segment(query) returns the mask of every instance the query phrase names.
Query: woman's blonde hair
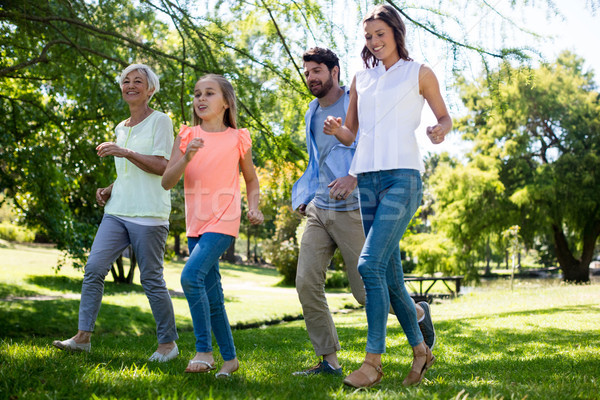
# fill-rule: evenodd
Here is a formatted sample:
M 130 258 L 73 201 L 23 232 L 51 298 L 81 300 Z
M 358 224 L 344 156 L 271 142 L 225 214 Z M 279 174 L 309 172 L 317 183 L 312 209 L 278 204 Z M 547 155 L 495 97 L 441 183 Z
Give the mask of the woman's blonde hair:
M 236 97 L 234 89 L 230 82 L 222 75 L 214 74 L 208 74 L 201 77 L 196 83 L 205 80 L 212 80 L 218 83 L 228 107 L 225 111 L 223 119 L 225 126 L 237 129 L 237 114 Z M 193 126 L 201 124 L 202 120 L 196 113 L 195 107 L 191 107 L 193 111 L 192 116 L 192 124 Z

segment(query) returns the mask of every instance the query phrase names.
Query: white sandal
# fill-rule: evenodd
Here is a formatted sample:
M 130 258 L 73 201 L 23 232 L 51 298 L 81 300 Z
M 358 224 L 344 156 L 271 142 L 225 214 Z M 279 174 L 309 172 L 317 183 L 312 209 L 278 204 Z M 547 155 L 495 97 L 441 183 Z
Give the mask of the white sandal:
M 175 343 L 175 346 L 170 352 L 166 354 L 162 354 L 158 352 L 154 352 L 149 359 L 149 361 L 163 362 L 167 362 L 177 357 L 179 353 L 177 345 Z
M 214 370 L 215 368 L 214 364 L 209 364 L 211 363 L 201 360 L 190 360 L 188 364 L 188 368 L 186 368 L 185 372 L 188 373 L 205 373 Z M 194 364 L 201 364 L 206 366 L 207 368 L 206 369 L 196 370 L 188 370 L 189 366 Z
M 91 348 L 91 343 L 84 343 L 80 344 L 76 343 L 73 339 L 66 339 L 68 340 L 61 341 L 57 340 L 53 341 L 52 345 L 62 350 L 76 352 L 90 352 Z

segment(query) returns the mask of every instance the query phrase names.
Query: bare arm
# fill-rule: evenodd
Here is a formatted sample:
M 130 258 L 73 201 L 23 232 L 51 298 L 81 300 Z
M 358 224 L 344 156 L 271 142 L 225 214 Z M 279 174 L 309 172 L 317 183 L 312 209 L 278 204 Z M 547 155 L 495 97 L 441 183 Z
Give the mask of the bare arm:
M 184 154 L 180 149 L 181 138 L 179 136 L 175 139 L 170 158 L 165 169 L 161 183 L 162 187 L 166 190 L 173 188 L 177 183 L 183 174 L 187 165 L 193 158 L 200 148 L 204 147 L 204 141 L 200 138 L 195 138 L 191 140 L 186 149 Z
M 265 220 L 259 208 L 260 194 L 260 187 L 258 178 L 252 160 L 252 152 L 250 148 L 240 160 L 241 169 L 246 185 L 246 189 L 248 201 L 248 218 L 251 223 L 256 225 L 261 223 Z
M 350 99 L 345 121 L 342 126 L 342 119 L 328 116 L 324 124 L 324 133 L 328 135 L 333 135 L 343 144 L 347 146 L 351 145 L 356 138 L 358 130 L 359 124 L 358 120 L 357 103 L 356 77 L 354 77 L 350 90 Z
M 126 148 L 121 147 L 113 142 L 104 142 L 96 147 L 97 153 L 100 157 L 112 156 L 125 158 L 144 171 L 150 173 L 158 175 L 162 175 L 167 165 L 167 161 L 163 156 L 147 155 L 141 154 Z
M 452 128 L 452 120 L 448 112 L 444 101 L 441 95 L 437 78 L 432 69 L 424 65 L 420 67 L 419 76 L 419 82 L 420 92 L 427 101 L 438 122 L 436 125 L 428 127 L 426 132 L 432 143 L 437 144 L 443 142 L 446 135 Z

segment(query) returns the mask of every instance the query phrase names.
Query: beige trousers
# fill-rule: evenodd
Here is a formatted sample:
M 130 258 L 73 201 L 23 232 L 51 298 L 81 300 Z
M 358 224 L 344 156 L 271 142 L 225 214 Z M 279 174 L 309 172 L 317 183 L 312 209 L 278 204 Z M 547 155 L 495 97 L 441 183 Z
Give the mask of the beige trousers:
M 298 261 L 296 280 L 296 287 L 302 307 L 307 330 L 317 356 L 329 354 L 341 350 L 335 326 L 330 312 L 325 294 L 325 288 L 326 272 L 336 248 L 339 248 L 344 260 L 352 294 L 360 304 L 365 305 L 365 291 L 363 283 L 357 268 L 358 261 L 365 239 L 361 218 L 360 210 L 346 211 L 338 211 L 319 209 L 310 202 L 306 209 L 307 224 L 302 237 Z

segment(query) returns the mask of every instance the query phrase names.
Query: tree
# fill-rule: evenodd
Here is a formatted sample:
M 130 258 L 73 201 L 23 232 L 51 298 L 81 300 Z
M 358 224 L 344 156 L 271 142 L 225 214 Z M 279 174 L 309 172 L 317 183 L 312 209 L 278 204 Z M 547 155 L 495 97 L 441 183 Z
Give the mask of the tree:
M 98 143 L 112 138 L 113 125 L 127 116 L 126 106 L 120 99 L 119 88 L 115 78 L 124 67 L 136 60 L 150 64 L 160 76 L 162 89 L 153 99 L 152 107 L 171 114 L 176 125 L 190 120 L 191 89 L 198 76 L 210 72 L 225 74 L 233 83 L 238 96 L 240 125 L 249 128 L 253 134 L 255 163 L 262 167 L 266 160 L 295 165 L 306 157 L 302 149 L 303 113 L 311 97 L 302 78 L 300 57 L 308 44 L 333 47 L 344 57 L 350 44 L 336 46 L 344 29 L 331 23 L 337 6 L 356 7 L 360 13 L 375 2 L 352 0 L 321 1 L 309 0 L 224 0 L 206 3 L 206 11 L 191 1 L 157 0 L 5 0 L 0 7 L 0 108 L 7 117 L 0 121 L 0 187 L 22 212 L 25 221 L 78 260 L 85 259 L 102 212 L 93 201 L 96 187 L 108 185 L 115 177 L 111 160 L 99 160 L 93 150 Z M 446 42 L 455 62 L 462 50 L 479 52 L 484 60 L 524 57 L 525 49 L 489 50 L 478 44 L 468 43 L 466 35 L 457 39 L 441 30 L 447 20 L 460 23 L 460 18 L 433 7 L 408 7 L 398 1 L 387 1 L 402 12 L 409 23 Z M 181 232 L 181 215 L 175 215 L 172 224 L 176 238 Z M 486 2 L 465 1 L 467 5 L 477 4 L 488 10 L 496 11 Z
M 192 17 L 192 7 L 182 8 L 170 1 L 144 1 L 140 6 L 129 0 L 111 0 L 98 3 L 80 0 L 47 0 L 42 2 L 6 1 L 0 9 L 1 54 L 0 69 L 0 107 L 8 117 L 0 121 L 0 187 L 22 212 L 26 224 L 35 227 L 58 246 L 80 261 L 85 259 L 102 212 L 94 203 L 95 188 L 109 184 L 114 178 L 112 160 L 99 160 L 94 151 L 96 144 L 112 138 L 114 124 L 126 117 L 127 109 L 121 98 L 116 76 L 128 64 L 135 61 L 149 63 L 161 77 L 162 90 L 154 97 L 152 106 L 173 116 L 176 125 L 189 119 L 191 88 L 200 75 L 210 72 L 225 74 L 234 83 L 238 96 L 240 125 L 250 128 L 254 135 L 254 154 L 259 165 L 267 158 L 294 163 L 303 157 L 298 144 L 301 136 L 296 133 L 303 117 L 294 112 L 307 94 L 301 75 L 291 73 L 287 56 L 279 65 L 269 61 L 280 59 L 285 46 L 272 42 L 293 27 L 302 7 L 290 14 L 283 6 L 262 14 L 266 7 L 244 14 L 241 4 L 235 18 L 225 22 L 214 16 Z M 175 212 L 172 222 L 176 236 L 181 232 L 182 214 Z M 263 22 L 280 18 L 289 23 L 265 34 L 272 26 Z M 160 15 L 170 17 L 174 28 L 169 26 Z
M 498 166 L 498 177 L 504 188 L 503 197 L 510 200 L 514 209 L 505 220 L 505 229 L 512 225 L 522 226 L 521 235 L 530 248 L 536 236 L 549 236 L 552 241 L 565 281 L 589 282 L 589 267 L 600 231 L 600 205 L 597 194 L 600 189 L 600 153 L 600 96 L 594 83 L 592 71 L 583 71 L 583 59 L 564 51 L 554 63 L 543 64 L 537 69 L 519 69 L 505 64 L 488 78 L 494 84 L 486 87 L 482 81 L 474 83 L 462 82 L 462 99 L 470 113 L 457 124 L 464 138 L 474 142 L 471 165 L 483 171 L 477 160 L 483 156 L 491 158 Z

